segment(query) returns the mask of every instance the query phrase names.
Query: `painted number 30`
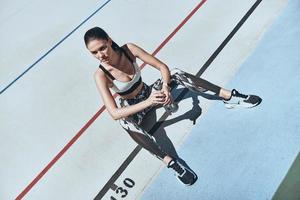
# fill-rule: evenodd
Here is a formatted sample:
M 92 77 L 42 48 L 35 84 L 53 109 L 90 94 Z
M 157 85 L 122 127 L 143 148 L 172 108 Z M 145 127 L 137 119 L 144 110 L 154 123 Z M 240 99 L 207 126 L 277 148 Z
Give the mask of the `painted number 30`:
M 125 198 L 128 194 L 128 190 L 123 188 L 124 187 L 119 187 L 114 191 L 119 195 L 121 195 L 121 198 Z M 126 178 L 123 182 L 124 185 L 128 188 L 133 188 L 135 184 L 135 182 L 131 179 L 130 178 Z M 109 198 L 112 200 L 118 200 L 112 196 Z

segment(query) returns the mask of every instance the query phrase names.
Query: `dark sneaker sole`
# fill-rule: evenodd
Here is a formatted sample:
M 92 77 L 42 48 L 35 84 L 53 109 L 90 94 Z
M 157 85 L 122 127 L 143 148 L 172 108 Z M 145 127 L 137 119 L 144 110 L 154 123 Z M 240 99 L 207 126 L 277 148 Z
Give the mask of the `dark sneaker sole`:
M 198 177 L 194 172 L 194 178 L 192 182 L 187 184 L 183 183 L 180 179 L 180 178 L 176 176 L 176 177 L 181 184 L 186 186 L 190 186 L 194 184 L 198 179 Z

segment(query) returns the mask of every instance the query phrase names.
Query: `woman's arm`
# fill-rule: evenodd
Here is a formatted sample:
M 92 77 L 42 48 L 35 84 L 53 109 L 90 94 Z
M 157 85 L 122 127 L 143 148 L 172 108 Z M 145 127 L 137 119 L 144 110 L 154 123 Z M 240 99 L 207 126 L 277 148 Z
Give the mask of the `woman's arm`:
M 127 46 L 134 56 L 140 59 L 144 62 L 152 66 L 160 71 L 161 73 L 162 78 L 163 82 L 163 90 L 166 96 L 164 104 L 168 104 L 171 103 L 170 89 L 168 85 L 170 82 L 170 71 L 167 65 L 141 48 L 136 45 L 132 43 L 128 43 Z
M 146 100 L 137 104 L 125 107 L 119 108 L 117 106 L 115 100 L 110 91 L 108 85 L 108 81 L 105 75 L 101 72 L 97 71 L 94 75 L 95 82 L 103 101 L 103 102 L 112 118 L 116 120 L 127 117 L 145 109 L 146 108 L 150 106 L 158 103 L 162 101 L 161 100 L 163 95 L 161 92 L 153 92 L 150 97 Z

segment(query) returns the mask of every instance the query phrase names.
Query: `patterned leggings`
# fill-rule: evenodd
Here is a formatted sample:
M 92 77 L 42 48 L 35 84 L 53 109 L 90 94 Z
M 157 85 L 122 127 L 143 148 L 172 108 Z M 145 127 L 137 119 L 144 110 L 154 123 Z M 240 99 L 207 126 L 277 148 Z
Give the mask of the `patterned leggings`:
M 161 160 L 167 155 L 156 142 L 155 138 L 142 128 L 140 125 L 144 117 L 151 108 L 151 106 L 133 115 L 126 118 L 120 119 L 119 121 L 122 127 L 126 130 L 133 140 Z M 221 88 L 203 79 L 196 77 L 193 75 L 176 68 L 171 71 L 171 82 L 175 82 L 176 84 L 181 85 L 193 92 L 202 93 L 207 91 L 211 91 L 217 95 L 219 95 Z M 131 105 L 136 104 L 147 99 L 150 95 L 153 87 L 162 84 L 161 79 L 158 79 L 155 83 L 149 86 L 144 83 L 143 87 L 141 91 L 135 98 L 131 99 L 124 99 L 120 98 L 120 106 L 122 107 Z

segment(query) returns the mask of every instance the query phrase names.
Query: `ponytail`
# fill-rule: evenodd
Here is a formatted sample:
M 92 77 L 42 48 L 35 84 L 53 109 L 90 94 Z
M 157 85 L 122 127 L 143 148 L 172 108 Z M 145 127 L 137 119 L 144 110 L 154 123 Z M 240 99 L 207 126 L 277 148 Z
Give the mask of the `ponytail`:
M 118 44 L 116 44 L 112 39 L 112 45 L 111 46 L 113 50 L 117 51 L 121 51 L 121 49 Z

